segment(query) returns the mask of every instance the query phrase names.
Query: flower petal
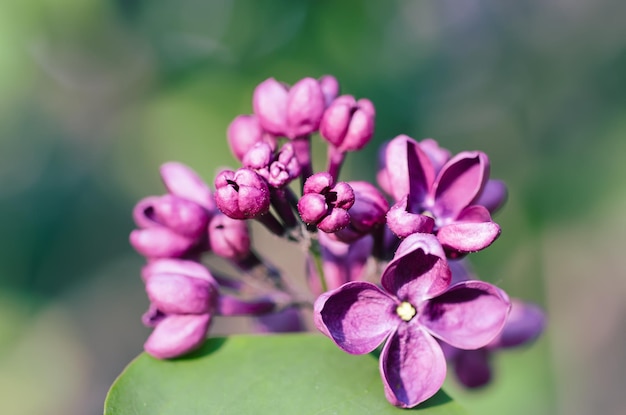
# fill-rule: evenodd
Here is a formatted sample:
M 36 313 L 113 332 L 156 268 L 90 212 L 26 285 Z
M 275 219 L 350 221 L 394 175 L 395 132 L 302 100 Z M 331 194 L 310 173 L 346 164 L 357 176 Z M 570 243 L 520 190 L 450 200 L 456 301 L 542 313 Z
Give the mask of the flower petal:
M 173 162 L 164 163 L 160 168 L 160 173 L 165 186 L 170 194 L 195 202 L 207 209 L 210 212 L 215 209 L 215 205 L 211 191 L 207 184 L 200 178 L 196 172 L 189 167 L 181 163 Z
M 463 281 L 452 286 L 442 294 L 427 301 L 419 316 L 420 322 L 435 336 L 455 347 L 463 349 L 475 349 L 485 346 L 499 334 L 504 325 L 510 309 L 510 302 L 508 296 L 500 289 L 486 282 L 473 280 L 475 281 Z
M 494 179 L 489 179 L 486 183 L 483 190 L 478 198 L 474 203 L 483 206 L 492 214 L 497 211 L 503 206 L 507 199 L 508 195 L 507 187 L 503 181 Z
M 274 135 L 285 135 L 287 128 L 287 112 L 288 90 L 285 85 L 277 81 L 273 78 L 269 78 L 257 86 L 253 94 L 253 105 L 254 111 L 263 129 Z
M 132 230 L 129 238 L 131 245 L 141 254 L 147 257 L 152 258 L 179 257 L 185 254 L 193 247 L 196 242 L 195 238 L 191 238 L 180 235 L 166 228 L 156 227 L 151 228 Z
M 434 169 L 427 155 L 420 148 L 415 140 L 405 135 L 400 135 L 389 142 L 386 148 L 384 165 L 387 171 L 388 179 L 390 185 L 391 196 L 397 201 L 410 194 L 411 201 L 421 202 L 425 197 L 431 186 L 434 180 Z
M 407 408 L 414 407 L 432 396 L 441 388 L 446 376 L 446 362 L 441 348 L 435 339 L 417 324 L 400 324 L 397 331 L 387 341 L 382 351 L 380 359 L 380 369 L 386 396 L 389 402 L 396 406 Z
M 388 292 L 397 296 L 401 301 L 405 300 L 416 306 L 424 300 L 442 292 L 450 285 L 451 273 L 447 264 L 444 251 L 434 235 L 419 233 L 414 233 L 403 240 L 396 251 L 394 258 L 385 269 L 381 278 L 381 284 Z
M 328 336 L 342 349 L 351 354 L 364 354 L 373 351 L 393 331 L 400 321 L 395 312 L 397 304 L 395 300 L 372 283 L 356 281 L 345 284 L 318 297 L 314 305 L 315 323 L 319 330 Z
M 146 283 L 146 291 L 151 303 L 155 305 L 160 311 L 166 314 L 202 314 L 209 313 L 214 306 L 218 294 L 217 287 L 206 280 L 177 274 L 158 274 L 151 277 Z
M 437 237 L 444 248 L 448 250 L 465 253 L 479 251 L 487 247 L 497 239 L 501 231 L 499 225 L 493 222 L 466 222 L 462 223 L 454 223 L 443 227 L 437 232 Z
M 392 206 L 388 211 L 386 216 L 387 224 L 390 230 L 400 238 L 404 238 L 415 233 L 431 233 L 434 228 L 435 222 L 432 217 L 416 213 L 412 213 L 408 211 L 407 200 L 408 196 L 405 197 Z
M 155 357 L 161 359 L 167 359 L 177 357 L 189 352 L 200 346 L 205 340 L 212 317 L 208 314 L 195 315 L 191 314 L 189 315 L 169 315 L 159 322 L 154 330 L 145 343 L 144 348 L 146 352 Z
M 487 155 L 481 152 L 462 152 L 455 156 L 443 166 L 432 189 L 435 200 L 435 204 L 432 209 L 434 214 L 437 218 L 454 218 L 480 194 L 489 175 L 489 161 Z

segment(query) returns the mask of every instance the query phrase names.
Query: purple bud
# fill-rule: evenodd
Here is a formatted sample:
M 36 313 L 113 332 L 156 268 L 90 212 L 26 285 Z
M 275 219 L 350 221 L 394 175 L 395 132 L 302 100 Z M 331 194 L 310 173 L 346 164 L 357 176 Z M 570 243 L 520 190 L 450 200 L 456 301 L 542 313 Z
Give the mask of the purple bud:
M 298 203 L 298 210 L 303 221 L 310 225 L 315 225 L 321 230 L 325 232 L 335 232 L 349 225 L 350 220 L 350 216 L 347 211 L 354 204 L 355 196 L 351 186 L 344 182 L 341 182 L 334 185 L 333 178 L 327 172 L 322 172 L 311 176 L 305 183 L 303 189 L 304 194 Z
M 311 78 L 304 78 L 290 88 L 274 79 L 270 78 L 258 85 L 254 92 L 253 99 L 253 108 L 263 129 L 276 136 L 284 136 L 292 139 L 310 134 L 318 129 L 325 106 L 325 99 L 319 82 Z
M 204 232 L 209 219 L 209 215 L 205 208 L 192 201 L 171 195 L 166 195 L 159 197 L 150 197 L 142 199 L 136 206 L 133 212 L 133 216 L 138 226 L 147 228 L 149 227 L 162 226 L 168 228 L 176 233 L 193 238 L 199 237 Z
M 245 154 L 242 159 L 242 163 L 243 167 L 252 169 L 258 172 L 263 169 L 267 169 L 273 159 L 273 154 L 274 150 L 268 143 L 262 142 L 258 142 L 253 145 Z
M 251 149 L 245 155 L 242 162 L 244 167 L 249 168 L 255 171 L 262 177 L 267 180 L 268 184 L 274 188 L 281 188 L 299 176 L 301 169 L 292 144 L 291 142 L 286 142 L 276 155 L 267 143 L 258 143 Z
M 198 176 L 196 172 L 184 164 L 173 162 L 169 162 L 162 165 L 160 169 L 160 173 L 163 181 L 169 193 L 175 196 L 195 202 L 206 209 L 209 213 L 215 209 L 215 204 L 212 196 L 211 191 L 204 181 Z
M 375 112 L 373 104 L 368 99 L 361 99 L 357 101 L 351 95 L 344 95 L 334 100 L 332 104 L 325 110 L 320 126 L 320 134 L 340 152 L 355 151 L 362 149 L 371 139 L 374 131 L 374 126 Z
M 255 115 L 239 115 L 230 124 L 227 131 L 227 136 L 229 145 L 234 156 L 241 161 L 247 152 L 257 143 L 265 143 L 269 145 L 272 151 L 276 148 L 276 139 L 272 136 L 264 131 Z
M 228 170 L 223 171 L 216 177 L 215 182 L 216 192 L 215 197 L 218 208 L 225 214 L 234 219 L 250 219 L 255 218 L 269 211 L 270 201 L 270 196 L 267 182 L 253 170 L 242 168 L 235 172 Z
M 275 188 L 281 188 L 285 186 L 300 175 L 301 171 L 301 166 L 296 156 L 295 151 L 291 142 L 286 142 L 281 148 L 275 159 L 269 167 L 269 174 L 267 178 L 270 185 Z
M 213 217 L 209 223 L 208 230 L 209 245 L 211 250 L 220 257 L 234 261 L 240 261 L 245 259 L 250 253 L 250 245 L 251 245 L 248 227 L 246 222 L 241 220 L 233 219 L 223 214 L 219 213 Z

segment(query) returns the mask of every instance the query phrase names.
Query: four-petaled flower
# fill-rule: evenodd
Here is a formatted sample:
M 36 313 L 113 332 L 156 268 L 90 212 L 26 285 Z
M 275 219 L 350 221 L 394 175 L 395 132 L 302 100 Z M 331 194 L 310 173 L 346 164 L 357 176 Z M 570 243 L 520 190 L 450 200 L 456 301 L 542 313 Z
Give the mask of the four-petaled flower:
M 484 206 L 478 204 L 489 178 L 489 161 L 487 155 L 478 151 L 460 153 L 450 159 L 437 171 L 437 166 L 415 140 L 403 134 L 390 141 L 384 149 L 384 166 L 378 177 L 383 179 L 383 187 L 393 183 L 387 188 L 397 203 L 390 209 L 387 217 L 389 228 L 401 238 L 416 232 L 435 233 L 451 258 L 470 252 L 482 250 L 491 244 L 500 234 L 500 227 L 492 221 L 489 210 Z
M 413 407 L 434 395 L 442 386 L 446 373 L 446 363 L 442 349 L 435 338 L 462 349 L 475 349 L 485 346 L 500 332 L 506 320 L 510 305 L 507 295 L 495 286 L 481 281 L 464 281 L 450 286 L 451 274 L 443 249 L 435 237 L 429 234 L 415 234 L 406 238 L 399 246 L 394 258 L 385 269 L 381 278 L 382 289 L 372 283 L 355 281 L 323 294 L 315 301 L 314 318 L 316 326 L 346 352 L 354 354 L 371 353 L 386 339 L 380 358 L 380 369 L 386 397 L 392 404 L 402 407 Z

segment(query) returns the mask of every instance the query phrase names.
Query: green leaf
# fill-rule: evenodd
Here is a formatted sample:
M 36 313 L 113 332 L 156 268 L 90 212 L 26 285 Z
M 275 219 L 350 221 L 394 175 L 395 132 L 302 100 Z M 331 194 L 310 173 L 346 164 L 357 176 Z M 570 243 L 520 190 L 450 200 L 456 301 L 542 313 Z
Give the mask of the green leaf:
M 341 351 L 328 338 L 313 334 L 292 334 L 288 335 L 245 335 L 208 339 L 202 348 L 183 358 L 162 362 L 144 353 L 132 361 L 111 387 L 105 403 L 105 415 L 130 414 L 171 415 L 216 414 L 391 414 L 406 411 L 394 407 L 386 401 L 378 369 L 378 359 L 371 355 L 354 356 Z M 425 415 L 462 415 L 467 413 L 441 390 L 434 397 L 415 408 Z

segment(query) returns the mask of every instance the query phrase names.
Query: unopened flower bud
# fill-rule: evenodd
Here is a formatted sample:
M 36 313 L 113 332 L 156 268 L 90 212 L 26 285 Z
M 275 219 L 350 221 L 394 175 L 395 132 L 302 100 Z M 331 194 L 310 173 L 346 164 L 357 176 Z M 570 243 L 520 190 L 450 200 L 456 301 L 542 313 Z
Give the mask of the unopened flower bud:
M 285 186 L 300 175 L 301 170 L 301 166 L 297 158 L 291 142 L 287 142 L 282 146 L 275 159 L 270 165 L 269 168 L 267 180 L 270 185 L 275 188 L 281 188 Z
M 333 179 L 328 173 L 322 172 L 309 177 L 305 183 L 303 190 L 304 194 L 298 203 L 298 210 L 303 221 L 310 225 L 315 225 L 321 230 L 325 232 L 335 232 L 349 225 L 350 217 L 347 210 L 354 204 L 355 197 L 352 189 L 346 182 L 341 182 L 334 185 Z
M 290 88 L 271 77 L 256 87 L 253 97 L 253 107 L 262 128 L 273 135 L 287 137 L 292 139 L 310 134 L 317 130 L 325 107 L 325 99 L 319 82 L 312 78 L 305 78 L 299 81 Z
M 253 145 L 245 154 L 242 159 L 242 163 L 243 167 L 252 169 L 258 172 L 258 170 L 267 169 L 273 159 L 273 149 L 268 143 L 260 142 Z
M 216 192 L 215 197 L 218 208 L 225 214 L 234 219 L 252 219 L 268 212 L 270 204 L 270 196 L 267 183 L 264 179 L 251 169 L 242 168 L 235 172 L 228 170 L 223 171 L 216 177 L 215 182 Z
M 209 221 L 208 229 L 209 247 L 215 254 L 223 258 L 235 261 L 241 261 L 248 257 L 250 253 L 250 245 L 251 245 L 248 227 L 247 223 L 242 220 L 233 219 L 223 214 L 218 213 Z
M 357 101 L 351 95 L 344 95 L 334 100 L 324 113 L 320 126 L 320 132 L 323 138 L 324 138 L 341 152 L 360 150 L 369 142 L 373 135 L 374 129 L 375 112 L 374 107 L 370 100 L 366 99 L 361 99 Z
M 194 202 L 175 196 L 169 194 L 158 197 L 152 197 L 144 198 L 138 203 L 133 211 L 133 216 L 138 226 L 146 228 L 157 226 L 162 226 L 168 228 L 176 233 L 193 238 L 200 236 L 206 228 L 209 218 L 209 214 L 206 209 Z

